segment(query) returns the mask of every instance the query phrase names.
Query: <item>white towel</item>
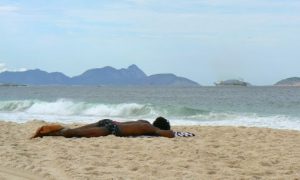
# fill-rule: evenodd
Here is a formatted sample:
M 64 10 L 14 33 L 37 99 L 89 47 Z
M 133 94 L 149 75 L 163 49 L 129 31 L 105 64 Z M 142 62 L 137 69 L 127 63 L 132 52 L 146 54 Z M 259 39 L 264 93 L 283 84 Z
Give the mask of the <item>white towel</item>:
M 191 137 L 195 136 L 195 134 L 188 132 L 174 132 L 175 137 Z

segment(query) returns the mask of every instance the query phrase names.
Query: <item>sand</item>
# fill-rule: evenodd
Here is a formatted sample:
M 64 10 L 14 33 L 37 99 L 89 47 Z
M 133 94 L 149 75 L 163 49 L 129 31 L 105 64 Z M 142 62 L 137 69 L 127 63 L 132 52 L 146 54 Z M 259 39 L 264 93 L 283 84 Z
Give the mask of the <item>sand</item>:
M 268 179 L 300 179 L 300 131 L 277 130 L 262 128 L 193 126 L 187 127 L 174 127 L 175 130 L 188 131 L 195 133 L 197 137 L 171 139 L 158 137 L 152 138 L 124 138 L 112 136 L 93 138 L 76 138 L 50 137 L 38 138 L 30 140 L 29 138 L 39 126 L 46 124 L 42 121 L 32 121 L 22 124 L 0 121 L 0 179 L 67 179 L 171 179 Z

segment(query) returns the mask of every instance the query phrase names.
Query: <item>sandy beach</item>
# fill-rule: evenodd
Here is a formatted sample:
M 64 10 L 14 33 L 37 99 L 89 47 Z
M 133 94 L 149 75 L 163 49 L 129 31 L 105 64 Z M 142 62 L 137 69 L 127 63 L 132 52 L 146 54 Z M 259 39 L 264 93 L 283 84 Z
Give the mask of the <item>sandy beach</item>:
M 46 124 L 46 122 L 35 120 L 22 124 L 0 121 L 0 150 L 1 156 L 0 179 L 108 179 L 232 179 L 300 179 L 300 131 L 278 130 L 263 128 L 193 126 L 184 127 L 174 126 L 175 130 L 194 132 L 197 137 L 171 139 L 158 137 L 152 138 L 124 138 L 112 136 L 93 138 L 77 138 L 49 137 L 30 139 L 29 138 L 39 126 Z

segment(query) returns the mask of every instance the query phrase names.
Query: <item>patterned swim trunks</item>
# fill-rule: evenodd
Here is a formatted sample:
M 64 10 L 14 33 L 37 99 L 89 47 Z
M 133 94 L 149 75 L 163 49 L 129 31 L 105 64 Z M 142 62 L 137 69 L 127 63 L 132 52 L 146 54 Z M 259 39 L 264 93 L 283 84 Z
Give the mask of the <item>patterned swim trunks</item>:
M 102 119 L 104 120 L 100 120 L 98 123 L 98 126 L 101 127 L 105 127 L 108 131 L 117 136 L 121 135 L 120 134 L 119 128 L 117 124 L 119 123 L 114 121 L 113 121 L 109 119 Z

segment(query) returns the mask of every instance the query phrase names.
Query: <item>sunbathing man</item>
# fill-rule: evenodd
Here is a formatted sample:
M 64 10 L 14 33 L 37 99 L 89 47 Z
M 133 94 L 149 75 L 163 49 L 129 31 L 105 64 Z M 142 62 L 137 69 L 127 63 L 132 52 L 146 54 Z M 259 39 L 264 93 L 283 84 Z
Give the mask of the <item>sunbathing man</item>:
M 162 117 L 158 117 L 152 124 L 145 120 L 132 121 L 128 122 L 119 122 L 113 121 L 109 119 L 104 119 L 92 124 L 90 124 L 77 128 L 72 129 L 68 128 L 64 128 L 63 126 L 55 124 L 43 126 L 38 129 L 32 138 L 47 136 L 62 136 L 67 138 L 76 137 L 95 137 L 106 136 L 111 134 L 122 137 L 147 135 L 150 136 L 158 136 L 172 138 L 176 135 L 170 128 L 170 124 L 169 121 Z

